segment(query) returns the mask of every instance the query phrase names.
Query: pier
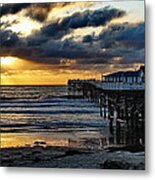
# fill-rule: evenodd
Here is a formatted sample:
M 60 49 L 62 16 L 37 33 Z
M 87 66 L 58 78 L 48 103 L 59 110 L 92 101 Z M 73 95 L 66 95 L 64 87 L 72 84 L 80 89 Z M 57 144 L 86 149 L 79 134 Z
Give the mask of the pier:
M 122 127 L 126 127 L 130 132 L 135 133 L 139 136 L 142 132 L 144 137 L 145 128 L 145 73 L 143 65 L 136 71 L 119 72 L 104 76 L 103 75 L 101 80 L 90 79 L 86 80 L 68 80 L 68 95 L 73 98 L 81 97 L 99 105 L 99 113 L 103 118 L 103 120 L 109 120 L 109 128 L 112 134 L 115 128 L 117 134 Z M 143 139 L 141 143 L 144 144 L 144 138 Z

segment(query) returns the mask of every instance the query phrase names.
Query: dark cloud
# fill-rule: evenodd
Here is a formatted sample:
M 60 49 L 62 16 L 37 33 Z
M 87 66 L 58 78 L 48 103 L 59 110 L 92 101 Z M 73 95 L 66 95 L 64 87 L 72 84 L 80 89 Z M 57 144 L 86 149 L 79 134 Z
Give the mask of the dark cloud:
M 134 48 L 139 49 L 144 48 L 145 42 L 145 27 L 144 23 L 135 24 L 131 25 L 133 24 L 123 23 L 125 24 L 116 24 L 109 27 L 105 30 L 99 35 L 99 40 L 101 41 L 103 49 L 104 48 L 111 48 L 123 46 L 123 47 L 125 46 L 127 48 Z
M 57 7 L 61 8 L 69 5 L 70 4 L 74 4 L 70 2 L 60 2 L 58 3 L 54 2 L 52 3 L 40 3 L 34 4 L 36 3 L 31 4 L 31 5 L 28 9 L 27 7 L 27 11 L 26 16 L 28 16 L 37 21 L 42 22 L 46 21 L 46 20 L 48 16 L 50 11 L 51 11 L 55 8 Z
M 88 63 L 92 60 L 90 59 L 95 59 L 96 57 L 98 58 L 102 58 L 102 62 L 104 62 L 105 61 L 103 57 L 104 54 L 108 59 L 109 59 L 108 55 L 99 51 L 100 50 L 93 50 L 89 48 L 81 43 L 73 42 L 75 41 L 69 40 L 59 41 L 59 42 L 55 40 L 51 40 L 47 42 L 43 44 L 42 43 L 41 50 L 42 50 L 39 56 L 42 57 L 50 57 L 72 59 L 76 59 L 78 64 L 78 62 L 80 62 L 80 59 L 84 59 L 81 62 Z
M 43 63 L 54 64 L 58 64 L 60 61 L 60 59 L 76 59 L 77 63 L 78 64 L 83 63 L 81 64 L 101 63 L 105 63 L 112 57 L 107 54 L 102 52 L 101 53 L 99 49 L 91 48 L 84 44 L 79 42 L 74 42 L 73 40 L 67 39 L 69 40 L 60 41 L 54 40 L 52 39 L 44 42 L 41 39 L 36 41 L 31 39 L 32 40 L 19 39 L 18 37 L 18 41 L 15 43 L 18 43 L 18 47 L 14 42 L 14 45 L 10 46 L 7 45 L 7 46 L 3 43 L 1 51 L 1 56 L 7 55 L 11 56 L 15 56 L 32 61 Z
M 99 38 L 89 35 L 85 37 L 87 43 L 80 42 L 76 42 L 72 39 L 67 39 L 63 41 L 49 38 L 46 36 L 31 36 L 25 39 L 20 39 L 13 33 L 7 31 L 2 35 L 4 40 L 2 44 L 3 50 L 2 54 L 8 53 L 11 55 L 16 56 L 27 59 L 33 61 L 42 63 L 55 64 L 59 64 L 61 59 L 76 59 L 76 64 L 84 64 L 82 65 L 91 64 L 119 64 L 117 63 L 123 64 L 144 63 L 144 46 L 141 45 L 141 48 L 136 48 L 138 43 L 135 41 L 144 41 L 142 34 L 138 36 L 138 32 L 143 32 L 140 29 L 143 23 L 141 23 L 134 25 L 130 24 L 126 25 L 122 25 L 122 27 L 127 26 L 125 31 L 121 29 L 123 28 L 118 28 L 116 32 L 112 31 L 113 28 L 111 26 L 102 32 L 98 37 Z M 124 45 L 124 42 L 130 41 L 130 38 L 128 36 L 126 39 L 120 34 L 124 33 L 130 29 L 131 40 L 134 41 L 133 44 Z M 109 47 L 103 50 L 103 43 L 107 45 L 109 42 Z M 131 32 L 133 32 L 136 37 L 135 32 L 137 33 L 137 37 L 133 38 L 133 36 Z M 136 31 L 131 31 L 132 28 Z M 90 42 L 95 40 L 95 43 Z
M 21 38 L 15 33 L 10 30 L 6 30 L 2 29 L 0 32 L 1 40 L 1 50 L 0 55 L 6 55 L 15 56 L 32 61 L 42 63 L 46 63 L 50 65 L 60 65 L 65 67 L 65 65 L 72 61 L 67 60 L 76 60 L 76 63 L 72 65 L 76 68 L 85 66 L 89 66 L 89 68 L 99 68 L 99 65 L 114 64 L 112 65 L 122 64 L 126 65 L 136 63 L 144 63 L 144 47 L 145 43 L 144 36 L 145 30 L 144 23 L 132 24 L 125 23 L 123 24 L 116 24 L 110 25 L 105 29 L 97 36 L 93 34 L 84 36 L 82 41 L 75 42 L 73 38 L 62 40 L 62 37 L 67 34 L 78 28 L 93 27 L 103 26 L 107 25 L 110 21 L 116 18 L 124 16 L 125 12 L 121 10 L 114 8 L 109 7 L 105 7 L 94 11 L 89 11 L 79 12 L 64 18 L 56 20 L 56 21 L 44 26 L 40 31 L 29 36 L 25 38 Z M 38 21 L 45 21 L 47 17 L 48 11 L 51 7 L 51 4 L 44 4 L 40 5 L 34 4 L 27 7 L 27 13 L 29 9 L 32 12 L 26 15 Z M 61 64 L 62 59 L 67 59 L 66 64 Z M 40 10 L 32 11 L 35 9 L 40 6 Z M 43 11 L 47 9 L 47 13 Z
M 26 9 L 26 13 L 25 15 L 32 18 L 33 19 L 37 21 L 44 22 L 47 18 L 49 13 L 52 9 L 57 7 L 62 8 L 66 6 L 74 4 L 75 6 L 75 2 L 54 2 L 50 3 L 22 3 L 6 4 L 2 4 L 0 11 L 0 17 L 4 16 L 5 15 L 11 14 L 15 14 L 19 12 L 23 9 Z M 92 3 L 88 3 L 86 4 L 90 4 Z
M 83 42 L 86 42 L 92 45 L 94 43 L 96 44 L 93 46 L 100 46 L 98 47 L 104 50 L 108 55 L 115 58 L 112 59 L 119 59 L 119 61 L 113 61 L 113 63 L 121 63 L 125 64 L 136 63 L 144 63 L 145 57 L 145 50 L 144 52 L 145 44 L 145 27 L 144 23 L 140 23 L 134 24 L 125 23 L 123 24 L 117 24 L 108 26 L 108 28 L 103 30 L 104 31 L 99 34 L 99 36 L 94 37 L 94 35 L 88 35 L 84 37 L 83 38 Z
M 55 22 L 46 26 L 43 27 L 40 32 L 40 35 L 45 36 L 52 37 L 50 38 L 58 39 L 62 37 L 63 35 L 67 34 L 69 29 L 68 28 L 66 25 L 63 25 L 57 21 L 58 22 Z
M 48 37 L 37 34 L 34 34 L 30 36 L 25 39 L 27 46 L 30 46 L 32 48 L 36 46 L 40 46 L 45 43 L 49 41 L 50 39 Z
M 80 13 L 80 12 L 74 14 L 70 16 L 66 17 L 62 19 L 57 20 L 57 21 L 45 26 L 41 29 L 41 33 L 46 36 L 49 36 L 56 39 L 59 38 L 60 38 L 71 30 L 79 28 L 90 27 L 95 27 L 103 25 L 105 25 L 113 19 L 121 17 L 125 15 L 125 11 L 114 8 L 112 8 L 108 6 L 109 7 L 102 8 L 94 11 L 90 11 L 88 10 Z
M 19 3 L 17 4 L 2 4 L 0 12 L 0 17 L 8 14 L 15 14 L 22 10 L 23 9 L 28 7 L 32 4 L 28 3 Z
M 144 48 L 140 49 L 131 49 L 131 48 L 129 49 L 125 47 L 123 47 L 125 48 L 121 47 L 116 49 L 115 48 L 107 50 L 107 53 L 113 57 L 113 63 L 116 64 L 114 63 L 118 64 L 116 63 L 125 64 L 140 63 L 144 63 L 145 59 L 145 53 Z M 119 59 L 121 60 L 116 60 Z
M 91 26 L 96 27 L 101 25 L 105 25 L 113 19 L 124 16 L 125 15 L 125 11 L 114 8 L 112 8 L 109 6 L 102 8 L 95 11 L 89 11 L 89 10 L 82 13 L 76 13 L 74 14 L 70 17 L 65 18 L 62 22 L 62 24 L 67 22 L 68 26 L 71 28 L 75 29 L 81 27 Z
M 91 35 L 88 35 L 84 36 L 82 41 L 85 43 L 91 43 L 93 40 L 93 36 Z
M 0 43 L 1 47 L 11 47 L 15 46 L 19 44 L 19 40 L 18 35 L 10 30 L 0 30 L 0 35 L 1 39 Z
M 104 25 L 106 23 L 113 17 L 124 16 L 122 15 L 126 13 L 123 11 L 107 7 L 94 11 L 85 11 L 80 13 L 76 13 L 71 16 L 60 19 L 48 25 L 43 27 L 39 32 L 30 36 L 25 40 L 27 48 L 28 47 L 32 47 L 35 51 L 36 47 L 40 49 L 39 53 L 35 53 L 40 57 L 44 57 L 41 59 L 48 57 L 63 58 L 80 59 L 87 59 L 88 63 L 94 58 L 99 58 L 98 63 L 102 63 L 105 62 L 105 58 L 110 58 L 108 54 L 102 52 L 98 49 L 93 47 L 91 47 L 87 44 L 80 42 L 76 42 L 72 39 L 61 41 L 61 37 L 66 34 L 70 30 L 76 28 L 78 28 L 90 26 Z M 89 42 L 93 40 L 90 35 L 89 35 L 85 37 L 84 42 Z M 81 22 L 80 24 L 75 26 L 75 22 L 79 22 L 77 21 L 83 21 L 86 23 L 82 25 Z M 81 62 L 85 63 L 86 62 L 82 60 Z M 109 20 L 105 20 L 106 17 Z M 101 56 L 103 60 L 99 59 L 101 58 Z M 103 56 L 105 57 L 104 59 Z
M 31 5 L 29 8 L 27 8 L 26 16 L 28 16 L 37 21 L 44 22 L 47 18 L 52 6 L 57 5 L 54 3 L 41 3 L 35 4 L 36 3 L 32 4 Z
M 144 63 L 145 57 L 145 52 L 144 48 L 140 49 L 133 49 L 135 50 L 131 49 L 133 50 L 128 50 L 128 53 L 126 50 L 126 53 L 123 49 L 121 54 L 123 55 L 122 58 L 123 56 L 122 62 L 123 60 L 123 64 L 127 64 L 138 63 Z

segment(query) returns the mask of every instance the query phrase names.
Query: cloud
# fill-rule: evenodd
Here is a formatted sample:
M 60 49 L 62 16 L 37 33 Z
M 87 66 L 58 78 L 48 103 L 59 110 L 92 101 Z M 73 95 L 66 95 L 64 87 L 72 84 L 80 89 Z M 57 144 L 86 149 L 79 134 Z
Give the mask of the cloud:
M 18 24 L 19 22 L 19 20 L 11 20 L 13 21 L 8 20 L 4 22 L 1 21 L 0 24 L 1 29 L 4 29 L 2 30 L 7 29 L 8 29 L 14 24 Z
M 71 15 L 57 20 L 41 28 L 39 32 L 34 33 L 24 38 L 20 37 L 15 33 L 10 30 L 6 30 L 2 29 L 0 32 L 2 39 L 1 46 L 2 46 L 0 54 L 2 55 L 16 56 L 28 60 L 39 63 L 43 63 L 49 65 L 54 65 L 61 66 L 61 68 L 66 68 L 66 65 L 76 69 L 81 68 L 85 68 L 82 66 L 88 66 L 86 67 L 91 68 L 99 69 L 99 66 L 113 64 L 115 65 L 120 64 L 124 64 L 144 63 L 144 32 L 145 30 L 144 23 L 131 24 L 127 23 L 119 24 L 110 24 L 111 20 L 121 17 L 125 16 L 125 11 L 107 6 L 107 7 L 92 11 L 88 10 L 81 12 L 75 13 Z M 74 41 L 74 38 L 70 38 L 63 40 L 63 36 L 68 34 L 76 29 L 80 28 L 93 27 L 97 27 L 102 25 L 104 28 L 102 32 L 99 35 L 95 36 L 95 33 L 84 36 L 81 41 Z M 51 9 L 51 5 L 47 4 L 38 5 L 34 4 L 27 7 L 27 13 L 30 9 L 32 12 L 29 16 L 39 21 L 44 21 L 47 17 L 48 11 L 47 13 L 43 10 L 47 9 Z M 33 10 L 40 6 L 40 11 L 38 10 L 33 14 Z
M 51 4 L 47 3 L 43 3 L 39 4 L 33 4 L 27 9 L 26 16 L 30 17 L 35 20 L 40 22 L 44 22 L 48 16 L 49 11 L 50 13 L 51 8 Z
M 57 39 L 58 38 L 60 38 L 71 30 L 80 28 L 89 27 L 94 27 L 103 26 L 110 22 L 112 19 L 119 18 L 125 15 L 125 11 L 114 8 L 112 8 L 108 6 L 105 7 L 94 11 L 87 10 L 83 12 L 78 12 L 73 14 L 73 15 L 65 17 L 54 22 L 48 25 L 43 27 L 41 30 L 41 34 Z
M 113 57 L 118 60 L 113 62 L 114 63 L 118 63 L 118 62 L 123 64 L 136 63 L 144 63 L 145 57 L 145 50 L 144 52 L 145 44 L 145 26 L 143 22 L 135 24 L 124 23 L 122 24 L 116 24 L 110 25 L 105 29 L 97 36 L 91 35 L 84 36 L 82 42 L 89 44 L 92 46 L 96 46 L 106 52 L 109 56 Z
M 123 24 L 117 24 L 109 26 L 107 29 L 100 33 L 99 38 L 100 42 L 101 41 L 103 49 L 104 48 L 108 48 L 113 47 L 111 48 L 117 47 L 124 46 L 127 48 L 134 48 L 139 49 L 144 48 L 145 42 L 145 27 L 144 23 L 133 24 L 125 23 Z
M 101 51 L 98 47 L 92 47 L 88 44 L 80 42 L 75 42 L 73 39 L 61 40 L 62 36 L 72 29 L 85 27 L 90 26 L 97 26 L 104 25 L 111 20 L 109 19 L 115 18 L 119 16 L 124 16 L 122 15 L 126 13 L 124 11 L 115 9 L 115 8 L 106 7 L 93 11 L 85 11 L 80 13 L 76 13 L 70 16 L 64 18 L 48 25 L 46 25 L 37 33 L 31 35 L 24 39 L 18 37 L 18 44 L 20 41 L 20 48 L 13 47 L 7 50 L 3 49 L 2 53 L 6 53 L 8 51 L 11 55 L 23 57 L 27 59 L 41 62 L 56 63 L 59 61 L 50 61 L 49 57 L 58 59 L 56 58 L 78 59 L 78 62 L 84 63 L 88 62 L 89 63 L 95 63 L 95 58 L 97 58 L 96 63 L 103 63 L 112 57 L 106 53 Z M 85 42 L 90 40 L 91 36 L 88 36 Z M 84 21 L 84 24 L 80 23 Z
M 71 28 L 75 29 L 81 27 L 86 27 L 90 26 L 95 27 L 102 25 L 105 25 L 113 19 L 121 17 L 125 15 L 125 11 L 114 8 L 109 7 L 111 6 L 106 6 L 106 7 L 99 9 L 95 11 L 88 11 L 90 10 L 85 11 L 82 13 L 76 13 L 74 14 L 70 17 L 65 18 L 62 22 L 62 25 L 64 22 L 68 22 L 68 26 Z
M 49 14 L 55 10 L 57 11 L 57 13 L 63 12 L 63 10 L 70 10 L 71 8 L 73 9 L 78 6 L 80 8 L 87 7 L 91 6 L 94 2 L 53 2 L 51 3 L 36 3 L 38 4 L 33 3 L 28 9 L 27 7 L 27 11 L 26 16 L 28 16 L 37 21 L 44 22 L 49 19 L 48 18 Z M 53 21 L 51 20 L 53 19 L 49 20 L 49 21 Z
M 45 43 L 40 46 L 40 51 L 37 52 L 39 53 L 38 55 L 41 59 L 42 57 L 42 62 L 44 62 L 44 58 L 48 57 L 49 58 L 57 58 L 62 59 L 60 58 L 72 59 L 91 59 L 97 57 L 95 56 L 99 57 L 103 56 L 103 53 L 101 53 L 98 51 L 93 51 L 89 49 L 87 48 L 89 47 L 82 45 L 84 44 L 73 42 L 75 41 L 69 40 L 60 41 L 52 40 L 51 38 L 51 40 Z M 52 61 L 51 61 L 52 64 L 54 62 Z M 89 64 L 89 60 L 88 61 Z M 48 62 L 50 63 L 50 61 Z
M 86 35 L 85 37 L 84 35 L 82 42 L 85 43 L 91 43 L 93 40 L 93 36 L 91 35 Z
M 0 17 L 10 14 L 15 14 L 19 12 L 24 9 L 26 10 L 25 15 L 33 19 L 34 20 L 41 22 L 44 22 L 47 18 L 50 12 L 55 8 L 64 8 L 69 6 L 73 6 L 72 7 L 77 5 L 82 7 L 82 5 L 87 6 L 93 5 L 92 4 L 92 2 L 58 2 L 53 2 L 51 3 L 22 3 L 6 4 L 2 4 L 1 8 Z
M 62 8 L 69 5 L 70 4 L 72 3 L 63 2 L 59 3 L 54 2 L 52 3 L 32 3 L 30 7 L 28 8 L 27 9 L 26 16 L 30 17 L 35 20 L 40 22 L 44 22 L 47 18 L 49 14 L 53 9 L 57 7 Z
M 19 40 L 18 35 L 10 30 L 2 30 L 4 29 L 0 30 L 0 34 L 1 40 L 0 45 L 1 43 L 1 47 L 12 47 L 17 45 L 18 43 L 19 45 Z
M 19 3 L 17 4 L 2 4 L 1 9 L 0 17 L 8 14 L 15 14 L 22 10 L 23 9 L 28 7 L 32 4 L 28 3 Z
M 20 57 L 29 60 L 41 63 L 54 64 L 60 64 L 61 59 L 76 59 L 76 66 L 81 64 L 85 65 L 90 64 L 116 64 L 120 63 L 123 64 L 140 63 L 144 63 L 144 43 L 143 34 L 141 29 L 143 22 L 135 25 L 131 24 L 125 25 L 127 24 L 118 25 L 122 27 L 127 27 L 125 28 L 116 28 L 114 31 L 114 26 L 110 26 L 100 34 L 96 37 L 89 35 L 83 38 L 86 40 L 81 42 L 76 42 L 72 39 L 60 40 L 51 39 L 46 36 L 37 35 L 31 36 L 25 39 L 19 39 L 18 36 L 13 33 L 6 31 L 6 36 L 2 35 L 6 39 L 2 44 L 3 47 L 2 52 L 3 56 L 7 54 Z M 129 31 L 130 32 L 129 36 L 122 35 Z M 143 44 L 141 46 L 140 44 L 143 40 Z M 138 32 L 142 32 L 140 36 Z M 132 41 L 134 43 L 126 43 Z M 137 33 L 137 37 L 136 38 L 135 32 Z M 12 37 L 8 40 L 7 39 L 8 37 Z M 131 39 L 129 38 L 131 34 Z M 109 43 L 109 46 L 106 45 Z
M 38 46 L 38 38 L 36 43 L 32 41 L 30 44 L 30 41 L 26 42 L 26 41 L 22 39 L 18 39 L 18 45 L 20 42 L 20 46 L 16 46 L 14 43 L 14 46 L 7 46 L 7 47 L 3 45 L 3 47 L 1 50 L 1 56 L 3 56 L 9 54 L 9 56 L 15 56 L 32 61 L 34 61 L 40 63 L 56 64 L 60 64 L 61 59 L 76 59 L 77 63 L 78 64 L 82 63 L 83 64 L 100 63 L 104 63 L 111 58 L 108 54 L 102 52 L 101 53 L 99 49 L 96 49 L 92 48 L 87 46 L 89 45 L 83 45 L 85 44 L 79 42 L 75 42 L 72 40 L 57 41 L 52 39 L 44 42 L 45 43 L 40 44 L 40 40 Z

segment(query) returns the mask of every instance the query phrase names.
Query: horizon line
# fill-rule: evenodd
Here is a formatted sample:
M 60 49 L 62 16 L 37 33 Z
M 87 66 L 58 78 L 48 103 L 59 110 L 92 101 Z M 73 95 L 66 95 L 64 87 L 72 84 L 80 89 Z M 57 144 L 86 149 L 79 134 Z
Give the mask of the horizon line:
M 66 84 L 0 84 L 0 86 L 64 86 L 68 84 Z

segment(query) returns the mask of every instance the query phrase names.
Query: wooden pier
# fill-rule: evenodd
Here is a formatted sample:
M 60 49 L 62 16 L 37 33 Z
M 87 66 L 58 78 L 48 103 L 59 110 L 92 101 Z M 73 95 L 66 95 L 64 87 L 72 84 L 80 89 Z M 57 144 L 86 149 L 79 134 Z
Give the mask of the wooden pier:
M 71 96 L 75 98 L 79 96 L 88 100 L 94 103 L 97 103 L 99 107 L 99 112 L 101 117 L 102 115 L 104 121 L 105 120 L 109 120 L 109 128 L 112 134 L 115 127 L 117 134 L 123 126 L 127 128 L 132 130 L 132 133 L 137 133 L 137 135 L 142 132 L 144 137 L 145 127 L 145 93 L 144 82 L 135 83 L 136 87 L 137 88 L 133 88 L 135 87 L 133 83 L 132 84 L 130 83 L 122 85 L 122 82 L 118 83 L 118 82 L 114 84 L 116 85 L 111 85 L 107 84 L 110 82 L 100 81 L 98 81 L 94 79 L 91 79 L 87 80 L 69 80 L 68 83 L 68 92 L 69 96 Z M 144 139 L 146 138 L 143 138 L 143 142 L 142 142 L 144 145 Z

